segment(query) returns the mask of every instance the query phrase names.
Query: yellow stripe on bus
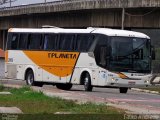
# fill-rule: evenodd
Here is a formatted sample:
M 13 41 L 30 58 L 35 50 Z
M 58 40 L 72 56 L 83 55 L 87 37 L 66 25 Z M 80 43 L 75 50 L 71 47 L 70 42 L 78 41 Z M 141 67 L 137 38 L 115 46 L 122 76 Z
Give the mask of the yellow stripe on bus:
M 57 52 L 41 51 L 23 51 L 28 57 L 30 59 L 38 66 L 45 70 L 46 71 L 57 76 L 61 77 L 65 77 L 71 75 L 75 65 L 78 58 L 79 54 L 78 52 Z

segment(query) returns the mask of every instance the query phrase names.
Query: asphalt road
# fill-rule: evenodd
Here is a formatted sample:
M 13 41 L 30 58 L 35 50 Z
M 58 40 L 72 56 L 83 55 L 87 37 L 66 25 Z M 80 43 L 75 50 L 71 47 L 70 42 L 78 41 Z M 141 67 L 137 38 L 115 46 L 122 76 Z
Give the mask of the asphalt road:
M 80 92 L 84 94 L 86 94 L 90 96 L 94 96 L 102 98 L 109 102 L 120 104 L 126 105 L 125 104 L 129 105 L 133 107 L 133 106 L 137 107 L 141 107 L 145 109 L 145 108 L 149 110 L 155 110 L 159 111 L 158 113 L 160 114 L 160 95 L 156 94 L 152 94 L 148 93 L 133 91 L 134 90 L 129 90 L 127 94 L 121 94 L 119 93 L 119 89 L 103 88 L 95 88 L 94 87 L 93 92 L 84 92 L 83 90 L 83 86 L 74 86 L 72 90 L 73 91 L 75 91 L 80 90 L 77 92 Z
M 131 111 L 134 113 L 140 113 L 149 114 L 147 113 L 155 114 L 159 114 L 160 116 L 160 95 L 158 94 L 153 94 L 129 90 L 127 94 L 120 94 L 118 89 L 104 88 L 93 88 L 93 91 L 91 92 L 85 92 L 83 86 L 78 85 L 74 85 L 70 91 L 65 91 L 57 89 L 55 86 L 48 85 L 44 85 L 42 88 L 45 90 L 49 90 L 51 94 L 52 93 L 56 93 L 57 96 L 59 92 L 60 93 L 62 94 L 59 94 L 59 97 L 67 97 L 68 100 L 70 95 L 72 98 L 79 99 L 83 98 L 81 97 L 86 97 L 90 99 L 95 99 L 95 102 L 99 102 L 101 100 L 106 103 L 111 103 L 112 105 L 113 106 Z M 25 85 L 25 81 L 6 80 L 4 80 L 0 83 L 15 85 Z M 67 95 L 64 95 L 65 94 Z M 62 95 L 64 96 L 61 96 Z
M 120 94 L 118 89 L 104 88 L 95 88 L 94 87 L 93 92 L 84 92 L 83 90 L 83 86 L 74 86 L 72 90 L 73 91 L 77 91 L 78 89 L 78 92 L 84 93 L 88 95 L 95 96 L 110 100 L 110 101 L 117 102 L 122 102 L 135 104 L 137 103 L 143 105 L 148 105 L 159 108 L 160 110 L 160 95 L 152 94 L 141 92 L 140 92 L 129 90 L 127 94 Z

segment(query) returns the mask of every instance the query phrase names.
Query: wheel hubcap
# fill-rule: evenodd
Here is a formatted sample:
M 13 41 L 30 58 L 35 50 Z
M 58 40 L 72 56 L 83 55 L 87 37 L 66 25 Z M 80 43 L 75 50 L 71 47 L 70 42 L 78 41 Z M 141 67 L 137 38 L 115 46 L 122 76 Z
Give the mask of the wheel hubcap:
M 33 77 L 30 73 L 28 76 L 28 79 L 27 80 L 29 85 L 32 85 L 33 81 Z
M 86 77 L 84 80 L 84 85 L 87 86 L 88 84 L 89 79 Z

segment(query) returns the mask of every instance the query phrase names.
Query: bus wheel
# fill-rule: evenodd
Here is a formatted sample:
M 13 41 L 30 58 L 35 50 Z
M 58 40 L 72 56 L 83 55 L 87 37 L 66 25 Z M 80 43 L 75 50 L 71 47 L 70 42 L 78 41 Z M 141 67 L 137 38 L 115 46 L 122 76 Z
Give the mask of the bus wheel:
M 128 89 L 129 88 L 124 87 L 120 87 L 120 89 L 119 87 L 120 93 L 127 93 Z
M 59 89 L 66 90 L 70 90 L 72 88 L 72 84 L 66 83 L 68 84 L 63 84 L 59 83 L 55 85 L 57 86 L 56 87 Z
M 91 84 L 91 79 L 89 73 L 86 73 L 84 79 L 84 87 L 85 91 L 92 91 L 93 87 Z
M 34 79 L 34 75 L 32 70 L 29 70 L 26 75 L 26 81 L 27 85 L 33 86 L 37 86 L 42 87 L 43 85 L 43 83 L 39 82 L 35 82 Z
M 34 84 L 34 75 L 32 70 L 29 70 L 26 74 L 26 81 L 27 85 L 33 86 Z

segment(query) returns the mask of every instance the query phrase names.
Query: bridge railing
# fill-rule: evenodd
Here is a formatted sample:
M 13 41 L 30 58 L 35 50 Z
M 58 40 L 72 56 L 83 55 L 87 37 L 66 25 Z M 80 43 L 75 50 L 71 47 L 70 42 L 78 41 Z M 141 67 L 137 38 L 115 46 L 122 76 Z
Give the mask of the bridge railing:
M 52 7 L 57 7 L 56 9 L 57 11 L 61 11 L 60 9 L 68 11 L 66 10 L 88 9 L 95 9 L 102 8 L 100 9 L 107 8 L 131 8 L 152 7 L 150 8 L 156 7 L 160 7 L 160 2 L 157 0 L 60 0 L 56 1 L 48 2 L 32 4 L 16 6 L 8 7 L 4 7 L 0 8 L 0 12 L 5 11 L 20 9 L 34 8 L 35 9 L 36 7 L 40 7 L 40 9 L 44 12 L 46 11 L 41 9 L 41 7 L 43 7 L 47 10 L 48 10 Z M 66 9 L 62 8 L 64 7 L 68 9 Z M 50 8 L 48 8 L 49 6 Z

